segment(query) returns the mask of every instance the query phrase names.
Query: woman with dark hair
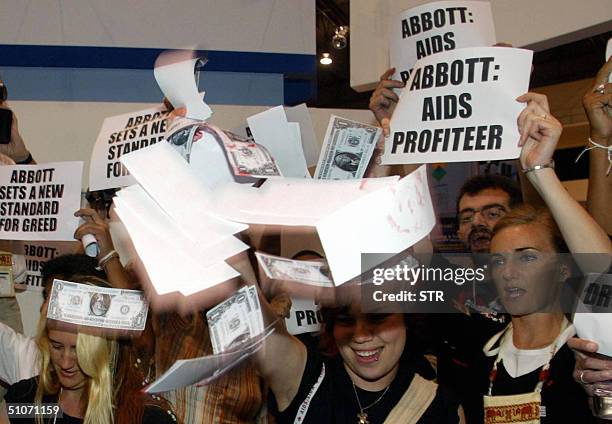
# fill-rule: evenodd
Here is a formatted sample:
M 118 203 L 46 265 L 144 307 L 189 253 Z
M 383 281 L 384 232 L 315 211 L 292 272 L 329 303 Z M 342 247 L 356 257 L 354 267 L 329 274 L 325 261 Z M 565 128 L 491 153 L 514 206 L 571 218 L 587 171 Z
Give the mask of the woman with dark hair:
M 307 348 L 296 338 L 288 334 L 282 323 L 277 324 L 276 330 L 268 339 L 264 347 L 257 354 L 257 362 L 260 372 L 269 385 L 274 395 L 278 422 L 323 423 L 464 423 L 462 409 L 448 392 L 429 379 L 435 374 L 424 357 L 411 348 L 415 342 L 409 333 L 404 314 L 397 313 L 383 314 L 364 314 L 357 305 L 336 308 L 324 308 L 325 324 L 321 336 L 325 354 Z

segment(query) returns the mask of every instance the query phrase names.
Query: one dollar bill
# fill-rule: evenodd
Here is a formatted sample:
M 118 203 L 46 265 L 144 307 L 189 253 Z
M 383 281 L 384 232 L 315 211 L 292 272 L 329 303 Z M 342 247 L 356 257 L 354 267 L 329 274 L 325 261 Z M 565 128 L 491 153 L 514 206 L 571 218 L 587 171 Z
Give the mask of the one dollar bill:
M 148 303 L 142 291 L 108 288 L 60 280 L 54 280 L 49 300 L 47 318 L 74 324 L 120 330 L 129 330 L 140 331 L 144 330 L 148 311 Z
M 260 265 L 268 278 L 277 280 L 292 281 L 314 286 L 329 287 L 335 286 L 332 281 L 327 263 L 320 261 L 303 261 L 290 259 L 271 255 L 260 252 L 256 252 L 255 254 Z
M 215 354 L 230 350 L 263 332 L 263 320 L 260 306 L 255 287 L 251 286 L 244 286 L 227 299 L 208 311 L 206 315 L 209 327 L 211 338 L 211 343 Z
M 369 125 L 332 115 L 328 126 L 316 169 L 314 178 L 338 180 L 345 179 L 358 179 L 364 176 L 377 142 L 381 135 L 382 129 L 378 127 Z

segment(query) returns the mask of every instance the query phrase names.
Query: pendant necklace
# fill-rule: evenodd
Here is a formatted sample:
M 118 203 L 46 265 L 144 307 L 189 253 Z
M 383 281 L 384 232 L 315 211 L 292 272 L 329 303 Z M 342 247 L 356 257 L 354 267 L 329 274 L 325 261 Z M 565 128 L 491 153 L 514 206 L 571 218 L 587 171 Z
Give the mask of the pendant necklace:
M 356 390 L 355 384 L 353 383 L 353 389 L 358 405 L 360 411 L 357 415 L 357 420 L 358 418 L 357 424 L 371 424 L 368 420 L 368 415 L 365 411 L 378 403 L 385 395 L 389 389 L 390 385 L 386 387 L 382 394 L 372 403 L 364 407 L 362 407 L 359 397 Z

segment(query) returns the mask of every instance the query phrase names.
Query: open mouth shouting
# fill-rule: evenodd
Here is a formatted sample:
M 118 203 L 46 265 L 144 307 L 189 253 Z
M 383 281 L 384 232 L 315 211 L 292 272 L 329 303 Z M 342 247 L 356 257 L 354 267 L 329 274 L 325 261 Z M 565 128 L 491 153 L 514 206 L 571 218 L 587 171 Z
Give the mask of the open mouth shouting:
M 483 226 L 480 226 L 475 228 L 470 232 L 469 237 L 469 241 L 470 247 L 472 251 L 488 251 L 492 235 L 491 231 L 488 228 Z

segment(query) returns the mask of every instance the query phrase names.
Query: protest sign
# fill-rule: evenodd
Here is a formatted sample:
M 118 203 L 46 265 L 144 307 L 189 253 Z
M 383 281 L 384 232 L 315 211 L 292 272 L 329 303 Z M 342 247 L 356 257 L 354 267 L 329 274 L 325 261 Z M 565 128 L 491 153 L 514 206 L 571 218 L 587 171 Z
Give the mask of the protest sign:
M 134 180 L 124 166 L 120 163 L 120 159 L 123 155 L 146 147 L 164 139 L 167 123 L 166 119 L 168 112 L 160 106 L 110 117 L 105 119 L 94 146 L 90 162 L 89 185 L 90 190 L 101 190 L 126 186 L 134 184 Z
M 409 81 L 403 90 L 398 104 L 391 119 L 391 135 L 385 142 L 385 149 L 382 159 L 384 165 L 399 164 L 449 162 L 470 162 L 482 160 L 497 160 L 517 158 L 520 154 L 517 117 L 525 105 L 516 101 L 517 96 L 527 93 L 533 52 L 526 50 L 501 47 L 481 47 L 455 50 L 426 57 L 417 63 Z
M 390 65 L 396 68 L 395 79 L 407 82 L 413 67 L 418 60 L 436 53 L 462 48 L 491 46 L 496 43 L 494 26 L 490 3 L 481 1 L 443 1 L 426 4 L 404 11 L 392 21 L 390 36 Z
M 74 240 L 74 232 L 78 225 L 78 218 L 73 215 L 80 208 L 81 196 L 82 162 L 59 162 L 37 165 L 20 165 L 0 167 L 0 239 L 11 240 L 45 240 L 68 241 Z
M 612 274 L 596 274 L 592 273 L 587 275 L 581 292 L 573 319 L 574 326 L 579 337 L 597 342 L 599 348 L 598 352 L 605 355 L 612 356 L 612 335 L 609 330 L 612 323 Z
M 292 304 L 289 318 L 285 318 L 286 327 L 288 332 L 293 335 L 301 334 L 311 332 L 318 332 L 320 329 L 322 320 L 319 312 L 319 308 L 312 299 L 295 298 L 291 297 Z
M 44 263 L 61 255 L 74 254 L 80 252 L 80 244 L 77 240 L 70 242 L 36 242 L 23 244 L 23 252 L 20 253 L 24 254 L 27 271 L 25 281 L 17 287 L 33 291 L 42 291 L 43 287 L 43 282 L 41 277 L 41 273 Z

